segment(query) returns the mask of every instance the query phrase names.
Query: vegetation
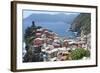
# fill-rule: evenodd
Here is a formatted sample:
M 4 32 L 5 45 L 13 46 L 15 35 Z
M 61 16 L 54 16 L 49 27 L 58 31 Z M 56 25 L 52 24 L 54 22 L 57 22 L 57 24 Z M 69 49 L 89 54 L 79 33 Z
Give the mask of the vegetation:
M 89 34 L 91 31 L 91 14 L 89 13 L 80 13 L 79 16 L 77 16 L 75 20 L 73 22 L 70 29 L 74 32 L 78 32 L 78 34 L 76 35 L 80 36 L 81 34 L 81 32 L 85 35 Z
M 78 60 L 83 58 L 84 57 L 90 57 L 90 51 L 88 50 L 86 50 L 82 48 L 78 48 L 76 49 L 71 52 L 71 56 L 72 60 Z
M 83 56 L 87 57 L 90 57 L 90 51 L 89 50 L 85 50 L 85 55 Z
M 26 45 L 27 44 L 31 44 L 32 40 L 36 38 L 35 32 L 37 31 L 35 30 L 42 28 L 41 26 L 36 26 L 34 21 L 33 21 L 31 26 L 26 29 L 25 32 L 24 37 Z

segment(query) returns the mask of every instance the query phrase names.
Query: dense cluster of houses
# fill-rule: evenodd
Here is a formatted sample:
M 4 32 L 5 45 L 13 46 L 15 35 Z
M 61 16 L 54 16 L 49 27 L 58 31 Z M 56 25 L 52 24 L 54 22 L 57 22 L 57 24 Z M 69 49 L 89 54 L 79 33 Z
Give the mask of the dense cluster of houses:
M 47 29 L 42 28 L 38 29 L 37 30 L 32 32 L 35 32 L 36 38 L 34 39 L 33 40 L 31 45 L 30 46 L 26 46 L 26 43 L 24 48 L 26 48 L 23 52 L 23 61 L 26 62 L 33 62 L 48 61 L 58 61 L 71 60 L 70 54 L 72 50 L 74 50 L 78 48 L 87 48 L 87 44 L 86 40 L 82 40 L 79 38 L 76 39 L 78 40 L 63 38 L 59 37 L 58 34 L 55 33 Z M 32 55 L 28 56 L 28 54 L 26 52 L 30 51 L 28 50 L 29 51 L 26 50 L 27 48 L 31 50 Z M 27 57 L 29 58 L 26 58 Z

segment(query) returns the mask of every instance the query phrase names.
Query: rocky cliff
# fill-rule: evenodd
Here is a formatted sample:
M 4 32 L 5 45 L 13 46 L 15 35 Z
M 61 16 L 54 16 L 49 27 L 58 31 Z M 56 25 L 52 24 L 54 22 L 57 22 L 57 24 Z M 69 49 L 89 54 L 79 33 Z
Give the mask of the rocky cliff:
M 91 14 L 89 13 L 80 13 L 76 18 L 71 25 L 71 26 L 70 30 L 74 32 L 77 32 L 77 36 L 80 36 L 81 34 L 81 33 L 85 35 L 89 34 L 91 31 Z

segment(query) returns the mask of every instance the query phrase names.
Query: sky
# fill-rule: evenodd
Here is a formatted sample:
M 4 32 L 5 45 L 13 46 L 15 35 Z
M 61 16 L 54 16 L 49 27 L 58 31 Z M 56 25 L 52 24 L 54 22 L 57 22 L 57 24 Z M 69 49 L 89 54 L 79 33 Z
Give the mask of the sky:
M 45 11 L 47 12 L 41 11 L 43 12 L 39 11 L 28 10 L 24 10 L 23 13 L 23 18 L 26 18 L 32 14 L 46 14 L 55 15 L 60 13 L 62 13 L 60 12 L 54 11 L 56 12 L 52 11 Z M 66 15 L 75 14 L 79 14 L 77 13 L 72 12 L 68 12 L 66 13 L 67 12 L 62 12 L 63 13 Z

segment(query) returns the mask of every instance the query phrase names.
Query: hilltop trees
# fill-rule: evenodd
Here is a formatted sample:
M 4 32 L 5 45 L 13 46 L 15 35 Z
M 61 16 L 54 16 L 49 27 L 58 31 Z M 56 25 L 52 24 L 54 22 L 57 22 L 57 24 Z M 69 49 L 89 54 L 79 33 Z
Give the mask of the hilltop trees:
M 24 39 L 26 44 L 31 44 L 31 42 L 36 36 L 35 37 L 36 30 L 42 28 L 41 26 L 36 26 L 34 21 L 32 21 L 32 25 L 25 30 Z

